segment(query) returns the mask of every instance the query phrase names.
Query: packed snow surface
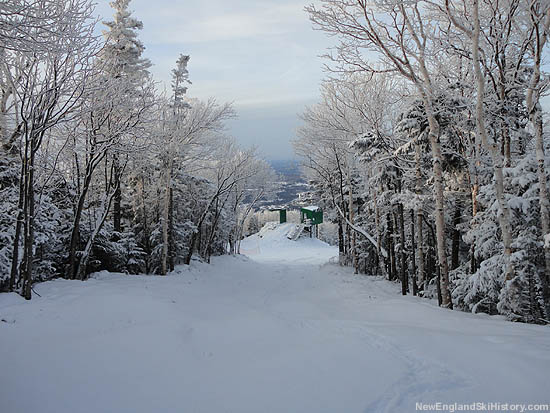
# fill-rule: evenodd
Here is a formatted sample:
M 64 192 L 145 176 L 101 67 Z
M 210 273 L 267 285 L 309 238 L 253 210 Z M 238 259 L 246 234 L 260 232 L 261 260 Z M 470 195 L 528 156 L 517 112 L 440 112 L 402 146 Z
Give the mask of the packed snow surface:
M 303 209 L 315 212 L 316 211 L 317 211 L 321 208 L 317 206 L 307 206 L 302 208 Z
M 249 257 L 220 257 L 210 265 L 195 263 L 190 268 L 182 267 L 170 276 L 130 276 L 100 273 L 87 282 L 57 280 L 35 286 L 40 296 L 27 303 L 14 294 L 0 294 L 0 409 L 1 413 L 200 412 L 415 412 L 415 403 L 448 402 L 550 403 L 550 329 L 546 327 L 511 323 L 499 318 L 445 310 L 424 299 L 399 296 L 399 286 L 375 277 L 360 276 L 329 262 L 338 250 L 314 239 L 303 238 L 293 242 L 286 237 L 294 224 L 274 225 L 243 241 L 242 249 Z

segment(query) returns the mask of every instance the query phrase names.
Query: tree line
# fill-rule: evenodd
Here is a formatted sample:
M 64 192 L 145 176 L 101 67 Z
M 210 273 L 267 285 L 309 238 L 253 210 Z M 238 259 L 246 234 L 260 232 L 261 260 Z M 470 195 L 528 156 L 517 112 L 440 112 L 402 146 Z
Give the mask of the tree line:
M 33 283 L 57 277 L 84 280 L 94 271 L 103 270 L 130 273 L 167 274 L 178 264 L 190 264 L 194 253 L 207 262 L 212 255 L 238 251 L 245 220 L 255 204 L 273 185 L 273 171 L 252 149 L 242 150 L 226 132 L 226 122 L 236 114 L 231 104 L 220 104 L 214 98 L 204 101 L 187 97 L 189 56 L 180 55 L 173 70 L 170 92 L 160 93 L 149 71 L 152 62 L 143 57 L 144 46 L 137 36 L 143 24 L 129 12 L 129 0 L 113 0 L 114 19 L 106 22 L 103 37 L 95 35 L 94 4 L 88 0 L 16 0 L 1 4 L 0 11 L 0 291 L 17 291 L 27 299 L 31 299 Z
M 513 320 L 548 324 L 550 308 L 550 227 L 548 184 L 548 140 L 541 102 L 550 81 L 543 64 L 550 24 L 550 4 L 541 0 L 483 0 L 401 1 L 323 0 L 306 8 L 315 29 L 326 32 L 337 44 L 326 54 L 329 77 L 322 85 L 322 99 L 302 113 L 303 124 L 294 143 L 314 188 L 311 193 L 338 226 L 340 263 L 353 266 L 356 272 L 383 275 L 402 284 L 402 293 L 438 298 L 441 307 L 504 315 Z

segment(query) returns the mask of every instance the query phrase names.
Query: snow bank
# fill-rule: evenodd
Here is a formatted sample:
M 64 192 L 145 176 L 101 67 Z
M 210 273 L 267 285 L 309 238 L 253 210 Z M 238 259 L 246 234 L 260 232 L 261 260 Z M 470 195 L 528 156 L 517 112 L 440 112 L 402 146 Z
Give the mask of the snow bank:
M 0 331 L 0 352 L 3 356 L 0 372 L 0 411 L 8 413 L 35 413 L 266 412 L 412 412 L 416 403 L 453 402 L 547 403 L 550 362 L 550 328 L 510 323 L 498 318 L 439 309 L 433 302 L 399 294 L 399 286 L 378 278 L 353 275 L 351 269 L 325 263 L 337 250 L 315 239 L 287 240 L 284 226 L 277 226 L 243 242 L 246 247 L 258 246 L 259 252 L 248 257 L 215 257 L 210 265 L 194 262 L 191 267 L 180 267 L 170 276 L 128 276 L 103 272 L 86 282 L 57 280 L 35 286 L 41 296 L 27 302 L 12 294 L 0 294 Z
M 305 206 L 307 207 L 302 207 L 302 209 L 303 209 L 315 212 L 320 210 L 320 207 L 316 206 Z
M 258 233 L 244 239 L 241 243 L 241 253 L 248 256 L 257 261 L 262 262 L 278 262 L 282 260 L 287 263 L 312 264 L 322 264 L 327 262 L 333 257 L 337 256 L 338 252 L 337 248 L 331 246 L 317 239 L 303 236 L 295 241 L 288 238 L 289 234 L 292 234 L 297 225 L 293 223 L 286 223 L 282 224 L 270 222 L 266 224 Z

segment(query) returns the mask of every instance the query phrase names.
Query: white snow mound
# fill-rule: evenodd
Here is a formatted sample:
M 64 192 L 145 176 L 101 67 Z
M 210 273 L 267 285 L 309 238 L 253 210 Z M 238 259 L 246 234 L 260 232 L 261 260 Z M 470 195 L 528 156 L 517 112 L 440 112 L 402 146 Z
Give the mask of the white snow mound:
M 280 224 L 276 222 L 269 222 L 256 234 L 246 238 L 241 243 L 241 253 L 250 257 L 257 261 L 279 261 L 283 260 L 303 264 L 323 264 L 339 254 L 336 247 L 331 246 L 320 240 L 304 236 L 294 241 L 289 238 L 295 231 L 298 224 L 292 223 L 288 223 Z
M 379 413 L 414 412 L 417 404 L 490 402 L 522 404 L 548 403 L 548 372 L 550 368 L 550 331 L 549 327 L 509 323 L 497 317 L 440 309 L 434 301 L 400 295 L 400 286 L 377 277 L 354 275 L 352 268 L 323 264 L 339 250 L 318 240 L 305 237 L 293 242 L 285 236 L 293 224 L 270 224 L 258 234 L 242 241 L 250 257 L 213 257 L 211 265 L 195 262 L 166 277 L 99 273 L 87 282 L 56 280 L 35 285 L 36 295 L 29 303 L 14 294 L 0 294 L 0 354 L 4 356 L 0 369 L 0 413 L 179 413 L 183 412 L 296 413 Z

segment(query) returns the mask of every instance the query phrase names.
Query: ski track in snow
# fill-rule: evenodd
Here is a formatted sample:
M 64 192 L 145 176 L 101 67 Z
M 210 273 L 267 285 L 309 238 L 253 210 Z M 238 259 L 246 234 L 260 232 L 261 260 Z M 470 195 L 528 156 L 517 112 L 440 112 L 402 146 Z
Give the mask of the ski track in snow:
M 399 295 L 400 287 L 377 277 L 355 276 L 350 269 L 327 263 L 338 251 L 314 239 L 301 239 L 296 242 L 285 238 L 292 224 L 271 227 L 243 241 L 242 249 L 249 257 L 217 257 L 211 265 L 194 263 L 191 268 L 181 267 L 168 277 L 134 276 L 100 273 L 86 283 L 58 280 L 35 286 L 40 295 L 28 303 L 12 293 L 0 297 L 0 354 L 4 357 L 0 371 L 0 409 L 1 413 L 190 412 L 413 412 L 416 402 L 453 402 L 549 403 L 548 374 L 550 367 L 550 328 L 510 323 L 500 318 L 439 309 L 433 301 Z

